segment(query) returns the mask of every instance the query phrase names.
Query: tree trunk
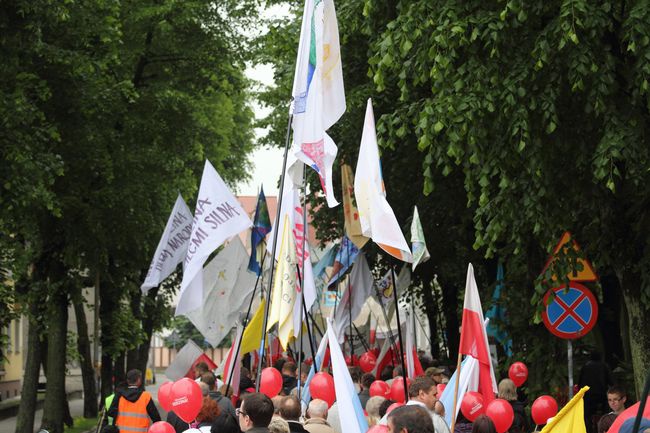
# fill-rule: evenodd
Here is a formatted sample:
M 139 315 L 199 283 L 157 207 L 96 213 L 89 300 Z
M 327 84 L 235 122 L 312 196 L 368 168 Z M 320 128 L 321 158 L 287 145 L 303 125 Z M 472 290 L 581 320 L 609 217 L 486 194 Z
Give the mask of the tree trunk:
M 92 363 L 90 341 L 89 342 L 88 330 L 81 288 L 77 288 L 72 299 L 77 323 L 77 334 L 78 332 L 77 345 L 78 351 L 80 355 L 80 360 L 83 386 L 84 396 L 84 405 L 83 416 L 86 418 L 95 418 L 98 414 L 97 393 L 95 381 L 95 373 Z
M 111 355 L 103 351 L 101 359 L 101 403 L 102 405 L 106 398 L 113 393 L 113 361 Z
M 49 313 L 47 363 L 47 382 L 44 405 L 43 418 L 41 428 L 51 433 L 63 433 L 63 426 L 66 413 L 66 404 L 67 400 L 65 388 L 66 356 L 67 327 L 68 313 L 68 299 L 64 288 L 56 288 L 50 296 L 48 312 Z
M 458 357 L 459 344 L 460 340 L 460 335 L 459 331 L 460 323 L 457 309 L 458 301 L 457 297 L 458 293 L 458 289 L 451 284 L 446 284 L 441 282 L 443 297 L 443 309 L 446 325 L 447 340 L 448 344 L 450 361 L 455 365 L 457 361 Z
M 38 317 L 39 304 L 33 303 L 29 308 L 30 312 L 29 323 L 27 351 L 27 356 L 21 393 L 20 403 L 17 416 L 16 427 L 15 433 L 33 433 L 34 429 L 34 415 L 36 410 L 37 394 L 42 354 L 42 342 L 40 338 L 40 334 L 42 330 Z
M 628 269 L 625 273 L 621 272 L 617 272 L 618 277 L 621 284 L 623 294 L 628 314 L 630 344 L 634 382 L 637 398 L 641 395 L 650 364 L 650 324 L 648 321 L 649 308 L 643 302 L 640 295 L 642 288 L 641 279 L 639 275 L 631 273 Z

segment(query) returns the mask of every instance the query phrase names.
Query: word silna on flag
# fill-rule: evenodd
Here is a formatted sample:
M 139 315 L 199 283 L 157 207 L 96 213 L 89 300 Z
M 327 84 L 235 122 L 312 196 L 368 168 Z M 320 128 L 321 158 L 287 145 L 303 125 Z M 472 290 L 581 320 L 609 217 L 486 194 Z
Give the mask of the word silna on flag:
M 206 160 L 196 204 L 189 245 L 184 263 L 184 272 L 181 284 L 179 299 L 175 314 L 179 315 L 199 308 L 203 300 L 203 282 L 202 273 L 203 265 L 212 252 L 216 250 L 227 239 L 252 226 L 252 222 L 237 200 L 225 184 L 210 162 Z

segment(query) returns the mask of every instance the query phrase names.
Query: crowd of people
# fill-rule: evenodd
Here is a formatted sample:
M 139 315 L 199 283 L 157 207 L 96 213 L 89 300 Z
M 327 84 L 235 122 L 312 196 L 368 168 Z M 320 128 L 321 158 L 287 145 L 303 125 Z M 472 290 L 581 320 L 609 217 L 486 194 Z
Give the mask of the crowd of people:
M 305 384 L 311 366 L 303 362 L 299 368 L 293 360 L 281 358 L 274 365 L 282 374 L 282 389 L 278 395 L 272 398 L 255 391 L 254 382 L 249 370 L 242 367 L 238 397 L 233 398 L 233 389 L 224 384 L 203 362 L 195 366 L 195 374 L 203 395 L 202 405 L 194 423 L 185 423 L 171 410 L 165 419 L 177 433 L 336 433 L 342 433 L 337 402 L 330 405 L 322 399 L 313 399 L 307 404 L 299 399 L 299 384 Z M 426 369 L 424 374 L 414 378 L 408 388 L 408 402 L 400 404 L 381 396 L 371 396 L 369 391 L 372 383 L 377 379 L 390 383 L 395 380 L 401 380 L 402 367 L 386 367 L 377 378 L 372 373 L 363 373 L 359 367 L 348 367 L 369 426 L 373 433 L 452 433 L 483 433 L 496 433 L 495 425 L 489 417 L 482 415 L 471 422 L 460 411 L 453 426 L 448 425 L 443 415 L 453 408 L 445 408 L 439 399 L 442 387 L 449 381 L 449 370 L 432 365 Z M 103 433 L 146 433 L 148 425 L 161 419 L 151 396 L 142 386 L 142 375 L 137 369 L 127 373 L 127 386 L 118 391 L 107 403 L 107 416 Z M 525 409 L 526 405 L 512 380 L 505 378 L 498 383 L 498 397 L 509 402 L 515 416 L 508 433 L 528 433 L 541 426 L 534 426 Z M 611 410 L 597 420 L 597 433 L 605 433 L 620 413 L 624 410 L 627 396 L 623 387 L 615 385 L 606 390 L 607 401 Z

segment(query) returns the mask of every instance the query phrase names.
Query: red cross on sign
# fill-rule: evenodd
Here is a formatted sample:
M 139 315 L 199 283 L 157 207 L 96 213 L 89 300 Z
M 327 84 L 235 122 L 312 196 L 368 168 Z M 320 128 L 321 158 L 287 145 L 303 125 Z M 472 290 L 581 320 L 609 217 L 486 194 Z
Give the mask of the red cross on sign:
M 578 283 L 574 282 L 570 282 L 568 289 L 564 286 L 553 288 L 546 293 L 544 300 L 546 307 L 542 314 L 542 318 L 545 325 L 551 333 L 561 338 L 568 339 L 574 339 L 579 338 L 587 334 L 593 327 L 597 321 L 598 311 L 598 307 L 596 299 L 590 290 Z M 551 292 L 555 293 L 554 299 L 550 302 Z

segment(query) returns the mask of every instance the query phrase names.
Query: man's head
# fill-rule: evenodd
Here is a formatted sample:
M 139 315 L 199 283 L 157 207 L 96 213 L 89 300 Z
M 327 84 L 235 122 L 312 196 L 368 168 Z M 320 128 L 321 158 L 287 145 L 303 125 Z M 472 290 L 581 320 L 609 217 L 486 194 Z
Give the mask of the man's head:
M 140 370 L 136 369 L 131 369 L 133 370 L 128 371 L 126 375 L 127 382 L 128 386 L 136 386 L 138 387 L 142 385 L 142 373 Z
M 308 418 L 312 419 L 315 418 L 327 419 L 328 411 L 328 404 L 324 400 L 318 399 L 314 399 L 309 403 L 306 414 Z
M 209 371 L 207 372 L 202 374 L 201 377 L 201 382 L 206 384 L 211 392 L 215 389 L 216 379 L 215 375 L 211 372 Z
M 388 433 L 434 433 L 434 428 L 431 416 L 429 414 L 424 408 L 414 405 L 402 406 L 395 409 L 388 414 Z
M 273 404 L 270 398 L 262 393 L 257 392 L 255 393 L 246 394 L 243 398 L 241 406 L 237 411 L 240 429 L 244 432 L 249 430 L 254 427 L 267 427 L 273 416 Z
M 360 383 L 363 372 L 362 371 L 359 366 L 352 366 L 348 367 L 351 378 L 354 383 Z
M 436 384 L 438 384 L 442 383 L 443 375 L 443 374 L 445 370 L 443 368 L 435 367 L 430 367 L 425 370 L 425 374 L 433 379 Z
M 282 401 L 280 407 L 280 416 L 284 419 L 288 421 L 299 421 L 301 413 L 301 403 L 296 397 L 292 396 L 286 396 Z
M 362 375 L 361 380 L 361 385 L 363 389 L 369 389 L 371 385 L 375 380 L 374 374 L 370 373 L 366 373 Z
M 304 362 L 302 362 L 300 368 L 300 380 L 303 385 L 306 381 L 309 374 L 310 369 L 310 365 Z
M 419 376 L 414 378 L 408 390 L 410 399 L 423 403 L 428 409 L 433 411 L 435 408 L 435 404 L 437 400 L 437 391 L 435 382 L 429 376 Z
M 209 371 L 209 368 L 206 362 L 200 362 L 195 365 L 194 370 L 195 374 L 195 378 L 199 378 L 205 373 Z
M 295 363 L 291 361 L 288 361 L 283 364 L 281 372 L 282 374 L 287 376 L 296 377 L 296 375 L 297 367 Z
M 393 378 L 400 376 L 403 376 L 403 371 L 402 367 L 398 365 L 399 366 L 394 367 L 393 372 Z
M 200 381 L 199 386 L 201 390 L 203 398 L 204 397 L 208 396 L 209 392 L 209 386 L 205 383 L 201 382 Z
M 620 414 L 625 408 L 626 397 L 626 393 L 623 387 L 615 385 L 608 389 L 607 393 L 607 397 L 609 406 L 615 414 Z

